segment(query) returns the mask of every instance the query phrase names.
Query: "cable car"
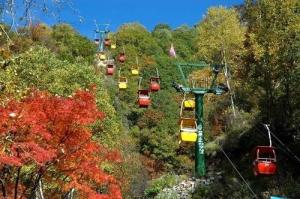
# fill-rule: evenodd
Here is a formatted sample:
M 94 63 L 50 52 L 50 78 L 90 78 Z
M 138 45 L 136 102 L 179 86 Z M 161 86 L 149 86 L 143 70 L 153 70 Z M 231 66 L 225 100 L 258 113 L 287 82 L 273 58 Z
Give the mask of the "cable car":
M 131 74 L 134 75 L 139 75 L 139 69 L 137 68 L 132 68 L 131 70 Z
M 94 43 L 97 45 L 99 45 L 100 41 L 99 39 L 94 39 Z
M 107 38 L 104 40 L 104 45 L 107 47 L 111 46 L 111 40 Z
M 138 103 L 139 107 L 143 108 L 147 108 L 151 103 L 150 94 L 149 90 L 139 90 L 138 93 Z
M 196 142 L 197 138 L 197 126 L 196 119 L 194 118 L 181 118 L 180 121 L 180 137 L 181 141 L 190 142 Z
M 151 77 L 150 80 L 150 88 L 151 92 L 155 92 L 160 90 L 160 77 Z
M 118 81 L 119 87 L 119 89 L 127 89 L 127 84 L 128 82 L 126 77 L 119 77 L 119 83 Z
M 132 66 L 131 70 L 131 74 L 134 75 L 139 75 L 139 63 L 137 55 L 136 58 L 136 65 Z M 140 83 L 139 81 L 139 85 L 140 87 Z
M 99 55 L 100 60 L 102 61 L 106 60 L 106 56 L 102 51 Z
M 289 198 L 278 196 L 270 196 L 270 199 L 287 199 Z
M 124 63 L 126 59 L 125 53 L 120 53 L 118 58 L 119 62 Z
M 193 99 L 184 99 L 182 105 L 185 110 L 193 110 L 195 107 L 195 100 Z
M 186 96 L 184 96 L 184 98 L 181 104 L 180 113 L 180 118 L 194 118 L 195 116 L 195 101 L 192 99 L 186 99 Z
M 255 159 L 253 162 L 253 172 L 255 176 L 262 175 L 273 175 L 275 174 L 277 170 L 277 166 L 276 161 L 277 163 L 276 156 L 276 155 L 274 147 L 270 146 L 258 146 L 254 149 L 254 153 Z
M 108 64 L 106 70 L 106 74 L 109 75 L 113 75 L 114 71 L 114 69 L 115 69 L 113 64 Z
M 116 49 L 116 44 L 114 43 L 115 44 L 111 44 L 111 49 Z

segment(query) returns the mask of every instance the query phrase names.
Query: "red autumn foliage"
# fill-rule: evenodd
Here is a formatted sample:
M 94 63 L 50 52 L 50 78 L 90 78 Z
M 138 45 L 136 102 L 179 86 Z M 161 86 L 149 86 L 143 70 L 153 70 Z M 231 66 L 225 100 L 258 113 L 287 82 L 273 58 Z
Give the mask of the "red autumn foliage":
M 118 199 L 122 198 L 118 182 L 114 177 L 105 173 L 99 166 L 102 161 L 110 161 L 121 162 L 120 154 L 116 151 L 112 152 L 102 146 L 98 143 L 92 140 L 92 134 L 87 126 L 92 124 L 97 120 L 101 119 L 105 116 L 97 108 L 95 97 L 91 92 L 79 91 L 72 97 L 66 98 L 51 95 L 44 92 L 35 91 L 29 96 L 20 102 L 12 100 L 4 107 L 0 107 L 0 172 L 3 172 L 7 166 L 14 168 L 22 168 L 24 166 L 35 166 L 30 171 L 32 176 L 40 175 L 46 183 L 56 184 L 59 188 L 58 192 L 62 193 L 75 187 L 79 198 L 100 199 Z M 33 189 L 27 185 L 22 184 L 22 178 L 19 183 L 19 190 L 18 195 L 28 196 L 28 190 Z M 8 194 L 16 194 L 10 189 L 14 186 L 7 186 L 6 189 L 7 198 L 12 197 Z M 98 193 L 97 189 L 104 186 L 108 187 L 106 193 Z M 12 182 L 16 176 L 10 173 L 11 179 L 6 180 Z M 35 183 L 33 177 L 31 186 Z

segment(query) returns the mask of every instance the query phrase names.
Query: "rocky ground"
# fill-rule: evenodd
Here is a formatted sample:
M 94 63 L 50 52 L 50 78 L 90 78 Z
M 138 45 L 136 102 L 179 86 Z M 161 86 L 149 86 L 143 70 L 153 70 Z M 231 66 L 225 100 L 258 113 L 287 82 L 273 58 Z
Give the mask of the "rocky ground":
M 198 186 L 207 186 L 218 181 L 222 179 L 222 172 L 208 172 L 206 176 L 201 178 L 199 178 L 191 177 L 170 188 L 166 188 L 160 193 L 154 198 L 156 199 L 188 199 L 192 198 L 192 195 L 195 191 Z

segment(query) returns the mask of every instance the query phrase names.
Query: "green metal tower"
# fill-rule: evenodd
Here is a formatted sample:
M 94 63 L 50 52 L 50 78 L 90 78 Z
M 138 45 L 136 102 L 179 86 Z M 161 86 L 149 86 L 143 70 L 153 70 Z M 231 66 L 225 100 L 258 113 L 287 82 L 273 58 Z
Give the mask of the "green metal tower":
M 204 129 L 203 113 L 204 95 L 210 93 L 217 94 L 215 95 L 220 95 L 223 93 L 228 91 L 228 88 L 222 84 L 216 85 L 216 80 L 220 69 L 224 66 L 220 65 L 212 65 L 213 76 L 211 79 L 210 84 L 206 87 L 197 87 L 197 85 L 190 85 L 187 80 L 189 76 L 193 70 L 200 70 L 210 66 L 210 65 L 204 62 L 196 64 L 188 63 L 176 63 L 177 66 L 181 74 L 183 84 L 178 84 L 173 81 L 173 87 L 179 92 L 187 94 L 194 94 L 195 98 L 195 117 L 197 121 L 197 139 L 195 145 L 195 172 L 197 177 L 204 176 L 206 172 L 205 162 L 204 143 L 204 134 L 203 127 Z

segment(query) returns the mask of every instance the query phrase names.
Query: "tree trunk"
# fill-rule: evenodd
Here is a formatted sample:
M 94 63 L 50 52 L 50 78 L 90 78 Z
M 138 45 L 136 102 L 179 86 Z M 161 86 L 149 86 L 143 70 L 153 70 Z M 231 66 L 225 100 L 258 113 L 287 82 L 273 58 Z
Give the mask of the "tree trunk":
M 2 196 L 3 194 L 4 199 L 6 198 L 6 193 L 5 184 L 3 180 L 1 179 L 0 179 L 2 191 Z
M 73 199 L 75 189 L 73 188 L 62 198 L 65 199 Z
M 18 187 L 20 175 L 21 167 L 19 167 L 17 171 L 17 176 L 15 186 L 15 192 L 14 199 L 17 199 L 18 195 Z
M 36 190 L 39 185 L 39 183 L 42 177 L 43 173 L 42 168 L 40 168 L 38 172 L 37 177 L 34 183 L 34 187 L 33 185 L 29 198 L 28 196 L 29 199 L 34 199 L 35 193 L 36 195 Z
M 35 195 L 36 199 L 44 199 L 43 191 L 42 186 L 42 181 L 41 179 L 38 183 L 38 187 L 37 187 Z
M 232 90 L 231 89 L 229 78 L 229 74 L 228 74 L 229 72 L 227 64 L 226 56 L 225 52 L 226 53 L 224 48 L 223 47 L 222 54 L 222 59 L 224 60 L 222 60 L 225 67 L 224 69 L 225 71 L 226 83 L 229 90 L 231 104 L 234 117 L 235 119 L 236 117 L 236 113 L 234 101 L 234 94 Z

